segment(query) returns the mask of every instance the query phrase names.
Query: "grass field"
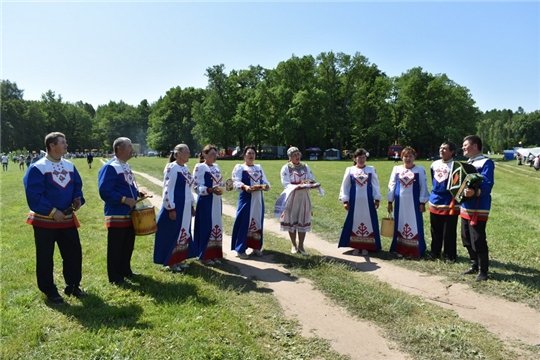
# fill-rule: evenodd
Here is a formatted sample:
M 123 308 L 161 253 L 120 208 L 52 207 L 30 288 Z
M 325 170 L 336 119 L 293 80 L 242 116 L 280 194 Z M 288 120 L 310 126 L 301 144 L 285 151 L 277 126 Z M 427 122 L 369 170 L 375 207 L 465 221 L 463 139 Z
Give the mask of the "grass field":
M 495 184 L 492 194 L 492 209 L 487 227 L 488 242 L 490 249 L 490 274 L 494 281 L 480 284 L 475 283 L 473 278 L 464 278 L 458 274 L 469 265 L 468 255 L 460 243 L 458 230 L 458 264 L 448 265 L 441 261 L 419 261 L 397 260 L 396 256 L 387 252 L 390 246 L 391 239 L 382 237 L 384 252 L 374 255 L 384 259 L 396 260 L 396 263 L 408 268 L 428 273 L 447 276 L 450 282 L 466 282 L 479 291 L 497 295 L 512 301 L 523 302 L 540 311 L 540 220 L 540 173 L 529 167 L 515 165 L 515 162 L 496 161 Z M 312 192 L 313 214 L 313 231 L 323 235 L 328 241 L 337 244 L 346 213 L 338 200 L 339 192 L 345 168 L 353 163 L 342 161 L 313 161 L 308 162 L 314 173 L 316 180 L 320 182 L 325 192 L 325 196 L 319 196 Z M 266 175 L 273 189 L 265 194 L 266 210 L 267 216 L 272 216 L 273 206 L 282 189 L 279 173 L 284 161 L 256 161 L 262 165 Z M 161 179 L 164 163 L 151 158 L 131 159 L 134 168 Z M 394 162 L 384 160 L 368 162 L 376 167 L 384 200 L 387 192 L 387 186 Z M 225 178 L 229 178 L 236 161 L 218 161 Z M 429 230 L 429 215 L 427 211 L 424 215 L 424 228 L 428 251 L 431 237 Z M 236 204 L 236 192 L 225 193 L 224 199 L 231 204 Z M 416 164 L 423 166 L 429 174 L 430 161 L 416 161 Z M 379 218 L 387 215 L 384 201 L 378 212 Z M 189 165 L 193 167 L 197 159 L 191 159 Z M 427 185 L 431 190 L 431 179 Z M 309 234 L 306 244 L 309 248 Z
M 300 337 L 297 324 L 285 318 L 277 302 L 262 284 L 240 277 L 235 267 L 226 263 L 219 269 L 206 268 L 193 261 L 187 275 L 171 274 L 152 264 L 153 237 L 138 237 L 133 261 L 134 269 L 144 275 L 126 289 L 109 286 L 106 273 L 106 233 L 96 179 L 100 161 L 94 161 L 94 169 L 89 170 L 83 160 L 74 160 L 84 180 L 84 192 L 87 203 L 79 212 L 83 253 L 83 284 L 91 295 L 83 300 L 67 299 L 67 305 L 53 306 L 45 303 L 35 284 L 35 252 L 31 227 L 24 223 L 28 210 L 24 197 L 22 173 L 13 168 L 1 174 L 1 356 L 6 359 L 286 359 L 339 359 L 324 340 Z M 313 280 L 319 288 L 354 315 L 381 325 L 386 337 L 397 342 L 401 350 L 416 359 L 431 358 L 446 359 L 467 358 L 504 359 L 518 357 L 481 326 L 458 319 L 454 313 L 393 289 L 368 275 L 315 256 L 308 258 L 298 258 L 289 264 L 292 271 Z M 440 261 L 418 261 L 400 260 L 385 251 L 375 255 L 411 269 L 447 277 L 450 282 L 465 282 L 476 290 L 524 303 L 540 311 L 540 242 L 539 207 L 540 173 L 509 163 L 497 163 L 492 215 L 488 224 L 492 281 L 477 284 L 470 278 L 457 275 L 467 266 L 464 251 L 458 246 L 460 264 L 447 265 Z M 326 191 L 326 197 L 313 196 L 314 213 L 313 230 L 336 244 L 345 214 L 337 198 L 346 162 L 310 162 L 316 178 Z M 278 173 L 284 161 L 260 161 L 274 189 L 265 194 L 268 213 L 282 189 Z M 161 178 L 166 159 L 139 158 L 130 160 L 131 168 Z M 288 243 L 268 235 L 264 247 L 280 261 L 279 254 L 288 252 Z M 393 162 L 374 161 L 384 195 Z M 55 257 L 55 280 L 61 287 L 61 260 L 57 251 Z M 235 161 L 219 161 L 224 176 L 229 178 Z M 160 188 L 138 178 L 139 183 L 159 193 Z M 224 218 L 225 232 L 230 233 L 232 219 Z M 235 204 L 235 193 L 225 195 L 225 201 Z M 538 348 L 523 347 L 524 351 L 540 355 Z M 389 239 L 384 239 L 383 249 L 389 249 Z M 430 163 L 419 161 L 420 165 L 428 168 Z

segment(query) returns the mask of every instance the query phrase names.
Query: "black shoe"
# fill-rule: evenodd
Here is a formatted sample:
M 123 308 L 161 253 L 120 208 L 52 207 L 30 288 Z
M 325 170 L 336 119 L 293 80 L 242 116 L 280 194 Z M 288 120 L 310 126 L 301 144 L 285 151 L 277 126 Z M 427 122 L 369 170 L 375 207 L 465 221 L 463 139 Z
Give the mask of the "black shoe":
M 471 262 L 471 267 L 467 270 L 462 272 L 461 274 L 463 275 L 476 274 L 479 270 L 478 262 L 474 260 L 472 261 Z
M 56 293 L 50 294 L 47 295 L 47 300 L 51 302 L 56 304 L 60 304 L 64 302 L 64 300 L 61 295 L 57 292 Z
M 87 296 L 87 293 L 82 290 L 77 286 L 68 286 L 64 289 L 64 293 L 69 296 L 73 295 L 74 297 L 78 298 L 82 298 Z
M 472 267 L 467 270 L 462 272 L 463 275 L 475 274 L 479 271 L 477 270 L 479 269 Z
M 117 286 L 121 286 L 120 287 L 124 286 L 128 284 L 124 279 L 119 279 L 121 280 L 111 281 L 110 283 Z
M 487 272 L 479 272 L 477 277 L 476 280 L 477 282 L 484 281 L 488 280 L 488 276 Z

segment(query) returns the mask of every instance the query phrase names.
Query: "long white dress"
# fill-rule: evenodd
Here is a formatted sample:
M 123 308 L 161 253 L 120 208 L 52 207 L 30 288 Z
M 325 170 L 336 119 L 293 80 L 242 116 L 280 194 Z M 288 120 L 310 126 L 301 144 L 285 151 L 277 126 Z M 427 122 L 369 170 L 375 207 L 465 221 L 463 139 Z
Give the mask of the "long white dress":
M 231 242 L 231 249 L 243 254 L 248 247 L 257 250 L 261 250 L 263 245 L 263 236 L 264 214 L 265 207 L 262 191 L 254 191 L 250 193 L 244 191 L 242 186 L 266 185 L 269 190 L 270 184 L 267 179 L 261 166 L 256 164 L 250 166 L 245 164 L 237 164 L 233 170 L 232 177 L 234 189 L 239 192 L 238 205 L 235 221 L 233 227 Z
M 204 163 L 199 163 L 195 165 L 193 176 L 195 183 L 194 188 L 198 196 L 197 200 L 193 236 L 198 252 L 198 256 L 200 260 L 209 260 L 223 257 L 222 248 L 223 235 L 222 216 L 222 200 L 221 196 L 214 194 L 209 194 L 207 189 L 217 185 L 223 186 L 223 182 L 221 170 L 217 164 L 209 166 Z
M 339 199 L 342 203 L 349 202 L 349 208 L 338 245 L 338 247 L 349 247 L 361 250 L 368 250 L 373 251 L 381 249 L 381 244 L 377 214 L 373 200 L 381 200 L 379 181 L 374 167 L 366 165 L 363 169 L 356 166 L 348 167 L 345 171 L 340 191 Z
M 177 264 L 190 257 L 188 253 L 188 247 L 193 246 L 191 231 L 192 207 L 194 203 L 192 192 L 193 179 L 188 167 L 184 165 L 179 165 L 175 161 L 167 164 L 164 170 L 164 178 L 162 194 L 162 206 L 157 221 L 157 231 L 155 236 L 154 251 L 154 263 L 166 266 Z M 172 211 L 176 211 L 176 220 L 171 220 L 168 213 Z
M 297 188 L 289 196 L 283 212 L 280 218 L 280 228 L 282 231 L 295 232 L 307 232 L 311 230 L 311 214 L 312 208 L 309 188 Z M 315 181 L 314 176 L 309 166 L 304 163 L 300 163 L 297 167 L 289 162 L 283 166 L 280 173 L 282 184 L 285 189 L 288 187 L 301 184 L 302 181 L 307 180 Z
M 394 235 L 390 251 L 408 257 L 419 258 L 424 254 L 426 247 L 424 235 L 423 218 L 420 209 L 420 203 L 426 203 L 429 199 L 429 194 L 427 188 L 426 172 L 423 167 L 416 165 L 411 169 L 407 169 L 404 165 L 394 166 L 389 182 L 388 187 L 387 201 L 391 202 L 395 201 L 394 212 L 395 223 L 394 228 Z

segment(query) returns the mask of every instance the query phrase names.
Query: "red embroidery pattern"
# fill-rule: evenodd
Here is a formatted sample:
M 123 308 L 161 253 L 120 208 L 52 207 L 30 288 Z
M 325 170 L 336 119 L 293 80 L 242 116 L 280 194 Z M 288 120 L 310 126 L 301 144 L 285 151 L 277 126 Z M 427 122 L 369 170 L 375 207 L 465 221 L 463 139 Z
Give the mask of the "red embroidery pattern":
M 192 186 L 194 182 L 194 179 L 186 166 L 182 166 L 181 173 L 185 180 L 185 181 L 188 186 Z
M 130 168 L 127 168 L 127 169 L 123 167 L 124 169 L 124 177 L 126 181 L 129 185 L 133 185 L 134 181 L 134 176 Z
M 415 174 L 411 171 L 409 169 L 405 169 L 403 172 L 399 173 L 398 179 L 402 186 L 406 188 L 407 187 L 413 185 L 413 184 L 415 180 Z
M 69 172 L 65 169 L 62 161 L 58 162 L 60 163 L 56 163 L 52 162 L 53 170 L 51 174 L 52 174 L 52 180 L 59 185 L 64 188 L 71 181 Z
M 222 233 L 221 229 L 219 225 L 215 225 L 211 232 L 210 237 L 211 240 L 217 240 L 221 241 L 222 237 Z
M 301 181 L 309 179 L 308 178 L 308 174 L 304 165 L 305 164 L 302 164 L 298 167 L 293 166 L 289 164 L 289 175 L 291 183 L 296 184 L 300 183 Z
M 62 183 L 64 182 L 68 173 L 65 169 L 61 169 L 63 170 L 60 172 L 58 170 L 54 170 L 53 175 L 59 179 Z
M 256 225 L 255 219 L 253 218 L 252 217 L 248 231 L 257 231 L 258 229 Z
M 185 228 L 182 228 L 180 232 L 180 235 L 177 241 L 178 246 L 179 245 L 183 245 L 187 243 L 189 241 L 190 237 L 188 233 L 186 232 Z
M 415 236 L 414 235 L 409 224 L 407 223 L 405 223 L 401 232 L 402 237 L 405 239 L 411 239 Z
M 440 167 L 435 169 L 434 171 L 435 175 L 435 180 L 439 183 L 441 183 L 447 180 L 449 175 L 448 167 L 445 165 L 444 167 Z
M 222 175 L 220 171 L 217 167 L 213 166 L 208 168 L 210 168 L 210 174 L 215 184 L 220 184 L 222 181 Z
M 259 169 L 254 169 L 251 167 L 250 167 L 247 172 L 249 178 L 255 183 L 259 182 L 259 181 L 262 177 L 262 171 Z
M 361 187 L 365 186 L 368 182 L 369 178 L 369 175 L 365 173 L 361 168 L 360 170 L 354 173 L 354 180 L 356 184 L 360 187 Z
M 370 234 L 367 228 L 364 223 L 361 223 L 358 227 L 357 232 L 356 230 L 355 235 L 359 236 L 363 236 L 364 237 Z

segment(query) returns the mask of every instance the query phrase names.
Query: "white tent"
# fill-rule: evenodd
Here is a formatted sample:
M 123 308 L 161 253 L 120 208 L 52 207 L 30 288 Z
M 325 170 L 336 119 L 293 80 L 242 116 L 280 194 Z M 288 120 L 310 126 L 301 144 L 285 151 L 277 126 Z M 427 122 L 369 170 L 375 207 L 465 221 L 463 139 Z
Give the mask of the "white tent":
M 520 148 L 515 150 L 521 155 L 526 157 L 530 154 L 533 154 L 536 158 L 536 156 L 540 155 L 540 147 L 535 147 L 537 148 Z
M 329 160 L 339 160 L 339 150 L 334 148 L 331 148 L 324 151 L 324 159 Z

